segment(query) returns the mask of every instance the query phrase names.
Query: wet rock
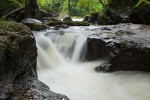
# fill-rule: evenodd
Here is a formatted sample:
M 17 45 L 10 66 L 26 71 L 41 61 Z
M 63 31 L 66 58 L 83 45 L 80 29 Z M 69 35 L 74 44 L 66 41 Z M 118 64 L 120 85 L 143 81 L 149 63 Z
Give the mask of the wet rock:
M 35 39 L 32 33 L 28 27 L 20 23 L 18 23 L 11 21 L 7 21 L 3 22 L 0 22 L 0 70 L 0 100 L 49 100 L 61 100 L 64 98 L 65 100 L 69 100 L 66 96 L 59 94 L 57 94 L 49 90 L 49 88 L 44 84 L 38 80 L 37 75 L 36 68 L 37 64 L 37 51 Z
M 107 62 L 95 68 L 96 71 L 103 71 L 107 72 L 118 71 L 150 71 L 150 61 L 149 63 L 150 55 L 150 26 L 146 25 L 134 24 L 129 24 L 131 23 L 127 24 L 120 24 L 116 25 L 102 26 L 94 30 L 97 32 L 88 36 L 87 45 L 87 49 L 86 58 L 89 60 L 93 60 L 102 59 Z
M 111 67 L 110 68 L 111 64 L 107 63 L 103 63 L 103 64 L 95 68 L 95 72 L 96 71 L 100 72 L 98 71 L 108 72 L 112 70 L 110 69 Z
M 44 24 L 40 21 L 36 19 L 30 18 L 25 18 L 27 19 L 23 19 L 21 22 L 27 26 L 30 27 L 31 30 L 36 31 L 44 30 L 48 28 L 48 26 Z
M 55 30 L 57 30 L 61 28 L 68 28 L 69 26 L 70 25 L 63 24 L 61 25 L 55 25 L 54 31 Z
M 63 21 L 69 22 L 73 21 L 69 15 L 66 15 L 63 19 Z

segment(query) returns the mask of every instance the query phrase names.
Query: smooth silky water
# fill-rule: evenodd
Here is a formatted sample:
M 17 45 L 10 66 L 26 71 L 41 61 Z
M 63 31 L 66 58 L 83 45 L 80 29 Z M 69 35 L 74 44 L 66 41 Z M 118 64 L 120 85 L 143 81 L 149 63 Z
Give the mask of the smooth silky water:
M 86 46 L 87 36 L 93 32 L 92 29 L 97 27 L 91 26 L 89 27 L 71 27 L 67 29 L 53 30 L 48 30 L 40 32 L 34 32 L 34 34 L 36 38 L 38 50 L 38 74 L 39 80 L 40 80 L 49 86 L 51 90 L 57 93 L 64 94 L 70 98 L 70 100 L 150 100 L 150 74 L 148 73 L 136 72 L 123 72 L 105 73 L 99 72 L 99 73 L 94 71 L 94 68 L 104 62 L 103 60 L 88 62 L 84 60 L 84 56 L 86 51 Z

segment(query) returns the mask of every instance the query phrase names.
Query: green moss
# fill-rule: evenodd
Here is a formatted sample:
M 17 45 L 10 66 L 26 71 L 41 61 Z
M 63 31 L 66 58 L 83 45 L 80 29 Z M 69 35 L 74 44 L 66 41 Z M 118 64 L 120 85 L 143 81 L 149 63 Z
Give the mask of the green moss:
M 4 43 L 4 41 L 0 41 L 0 49 L 5 49 L 11 51 L 13 51 L 13 47 L 12 47 L 10 42 L 9 41 L 5 41 Z
M 2 16 L 0 19 L 0 23 L 2 21 L 6 21 L 6 16 Z
M 22 5 L 18 2 L 15 0 L 0 0 L 0 17 L 2 17 L 2 16 L 7 14 L 12 11 L 20 7 L 22 7 Z
M 13 47 L 13 46 L 9 41 L 5 42 L 0 41 L 0 49 L 3 50 L 5 49 L 6 51 L 13 52 L 15 51 L 15 47 Z
M 23 34 L 21 35 L 27 34 L 25 35 L 30 34 L 31 36 L 31 32 L 30 28 L 29 28 L 23 24 L 12 21 L 0 21 L 0 29 L 4 31 L 15 32 L 19 33 L 17 34 Z
M 5 44 L 1 43 L 0 44 L 0 49 L 6 49 L 7 47 Z

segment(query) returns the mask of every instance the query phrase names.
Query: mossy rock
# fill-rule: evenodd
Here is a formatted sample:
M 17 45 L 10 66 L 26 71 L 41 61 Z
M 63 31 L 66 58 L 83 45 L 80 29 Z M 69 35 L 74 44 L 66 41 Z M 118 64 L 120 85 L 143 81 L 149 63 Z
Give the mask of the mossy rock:
M 17 35 L 31 35 L 32 32 L 31 32 L 30 28 L 25 25 L 21 23 L 19 23 L 12 21 L 0 21 L 0 30 L 3 30 L 4 31 L 17 33 Z
M 132 11 L 132 10 L 136 4 L 137 4 L 139 0 L 109 0 L 109 3 L 105 6 L 107 7 L 104 7 L 103 11 L 100 15 L 97 22 L 99 25 L 103 25 L 114 24 L 123 23 L 121 22 L 125 23 L 129 22 L 130 14 Z
M 0 42 L 0 49 L 3 50 L 1 49 L 6 49 L 7 48 L 7 44 L 6 46 L 5 43 Z
M 0 17 L 2 17 L 2 16 L 7 14 L 12 11 L 18 8 L 22 7 L 22 6 L 18 1 L 14 0 L 0 0 Z
M 108 25 L 117 24 L 123 21 L 122 20 L 122 19 L 119 14 L 114 11 L 114 9 L 108 8 L 101 14 L 100 15 L 98 19 L 97 24 L 102 25 Z
M 150 1 L 149 3 L 147 2 L 143 2 L 139 4 L 137 4 L 139 5 L 135 7 L 132 12 L 130 16 L 130 19 L 132 23 L 141 24 L 145 24 L 150 25 Z

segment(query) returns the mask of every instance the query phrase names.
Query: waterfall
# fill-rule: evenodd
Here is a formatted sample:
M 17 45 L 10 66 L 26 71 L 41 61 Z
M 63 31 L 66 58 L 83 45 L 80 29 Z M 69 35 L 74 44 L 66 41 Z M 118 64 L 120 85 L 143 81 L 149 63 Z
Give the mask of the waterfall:
M 53 30 L 48 30 L 40 32 L 34 32 L 35 37 L 37 42 L 38 52 L 38 76 L 40 80 L 49 86 L 52 91 L 63 94 L 67 95 L 70 99 L 71 100 L 149 100 L 150 96 L 150 87 L 149 82 L 150 84 L 149 74 L 140 72 L 126 72 L 104 73 L 98 73 L 94 71 L 94 68 L 104 62 L 103 60 L 89 62 L 83 60 L 85 52 L 86 52 L 86 45 L 87 37 L 90 32 L 91 35 L 93 31 L 90 30 L 94 28 L 91 26 L 89 27 L 71 27 L 67 29 Z

